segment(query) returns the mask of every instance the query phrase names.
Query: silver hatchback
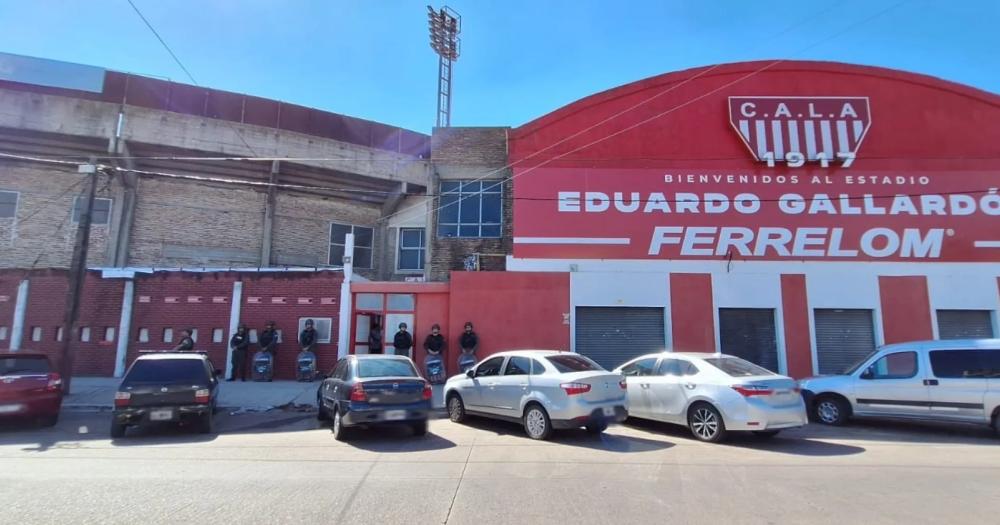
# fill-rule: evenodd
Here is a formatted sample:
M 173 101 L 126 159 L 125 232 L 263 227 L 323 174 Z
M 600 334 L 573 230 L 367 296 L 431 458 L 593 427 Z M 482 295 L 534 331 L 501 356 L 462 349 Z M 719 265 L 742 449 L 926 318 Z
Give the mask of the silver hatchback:
M 479 363 L 465 374 L 449 378 L 444 389 L 447 409 L 452 422 L 462 422 L 467 415 L 476 415 L 522 423 L 528 436 L 533 439 L 547 439 L 553 430 L 585 427 L 591 433 L 602 433 L 610 422 L 621 422 L 627 417 L 626 382 L 621 374 L 608 372 L 590 359 L 574 353 L 538 350 L 522 350 L 497 353 Z

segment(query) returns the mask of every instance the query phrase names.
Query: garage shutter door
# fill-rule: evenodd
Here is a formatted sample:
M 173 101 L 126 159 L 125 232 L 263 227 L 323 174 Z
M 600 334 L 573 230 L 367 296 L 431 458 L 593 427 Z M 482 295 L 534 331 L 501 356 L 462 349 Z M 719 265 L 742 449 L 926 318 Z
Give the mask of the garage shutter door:
M 665 347 L 664 314 L 663 308 L 636 307 L 577 307 L 575 311 L 576 316 L 575 337 L 575 348 L 577 352 L 592 359 L 609 371 L 630 359 L 643 354 L 663 351 Z
M 991 315 L 991 311 L 985 310 L 937 310 L 939 334 L 939 339 L 987 338 L 994 337 Z
M 816 309 L 814 313 L 817 355 L 820 374 L 839 374 L 875 349 L 873 318 L 871 310 Z
M 779 370 L 774 317 L 774 309 L 750 309 L 720 308 L 719 312 L 720 340 L 722 353 L 739 357 L 775 372 Z

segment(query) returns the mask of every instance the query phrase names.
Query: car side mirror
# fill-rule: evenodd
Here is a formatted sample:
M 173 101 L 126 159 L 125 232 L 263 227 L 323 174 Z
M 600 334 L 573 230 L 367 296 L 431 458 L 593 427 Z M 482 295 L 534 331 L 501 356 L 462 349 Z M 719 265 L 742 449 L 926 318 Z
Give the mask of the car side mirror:
M 475 377 L 475 371 L 472 369 L 466 371 L 466 375 L 471 379 Z
M 865 380 L 869 380 L 874 378 L 874 374 L 871 367 L 870 369 L 870 367 L 864 371 L 860 376 L 860 378 Z

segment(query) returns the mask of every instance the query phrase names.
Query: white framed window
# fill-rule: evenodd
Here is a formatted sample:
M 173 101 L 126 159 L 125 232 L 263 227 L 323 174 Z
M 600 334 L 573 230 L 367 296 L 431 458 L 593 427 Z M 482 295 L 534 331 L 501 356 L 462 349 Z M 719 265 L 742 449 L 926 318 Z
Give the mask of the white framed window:
M 0 191 L 0 218 L 12 218 L 16 217 L 19 199 L 19 193 L 12 191 Z
M 213 331 L 212 343 L 223 343 L 224 332 L 222 328 L 214 328 Z
M 115 338 L 116 330 L 114 327 L 106 327 L 104 333 L 104 342 L 113 342 Z
M 424 271 L 425 246 L 425 228 L 399 228 L 397 247 L 397 270 L 402 271 Z
M 255 329 L 251 329 L 249 332 L 249 338 L 251 343 L 253 344 L 257 344 L 258 342 L 258 331 Z
M 92 225 L 104 225 L 109 224 L 110 220 L 113 199 L 103 198 L 95 198 L 92 211 Z M 74 201 L 73 214 L 72 222 L 76 223 L 80 221 L 83 207 L 85 203 L 84 197 L 77 196 Z
M 0 341 L 6 340 L 8 336 L 8 327 L 6 326 L 0 326 Z
M 91 338 L 91 327 L 84 327 L 80 329 L 80 342 L 90 342 Z
M 317 333 L 316 343 L 331 343 L 332 318 L 308 317 L 303 317 L 298 319 L 298 333 L 301 333 L 304 329 L 306 320 L 312 320 L 314 324 L 314 328 Z
M 165 328 L 163 331 L 162 339 L 163 343 L 172 343 L 173 339 L 173 329 L 171 328 Z
M 438 217 L 438 237 L 479 238 L 497 238 L 501 236 L 502 226 L 502 180 L 477 180 L 473 181 L 442 181 L 440 185 L 440 209 Z
M 342 265 L 345 249 L 345 240 L 348 233 L 354 233 L 354 258 L 353 263 L 355 268 L 366 269 L 372 268 L 373 254 L 373 246 L 374 228 L 331 222 L 330 231 L 330 246 L 328 260 L 328 264 L 336 266 Z
M 140 328 L 138 331 L 138 342 L 145 343 L 149 342 L 149 332 L 148 328 Z
M 38 342 L 42 340 L 43 332 L 41 327 L 37 326 L 32 328 L 31 333 L 31 340 L 34 342 Z
M 197 328 L 193 328 L 192 330 L 191 328 L 191 337 L 192 341 L 197 342 L 198 340 L 198 330 Z
M 59 342 L 63 341 L 63 333 L 64 328 L 61 326 L 56 329 L 56 341 Z

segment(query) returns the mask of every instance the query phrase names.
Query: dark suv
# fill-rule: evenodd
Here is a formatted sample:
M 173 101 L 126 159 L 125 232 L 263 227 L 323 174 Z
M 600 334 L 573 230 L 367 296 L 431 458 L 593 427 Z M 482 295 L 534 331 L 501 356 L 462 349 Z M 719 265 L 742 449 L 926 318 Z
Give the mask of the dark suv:
M 124 437 L 127 427 L 150 423 L 196 424 L 201 433 L 211 433 L 213 426 L 213 416 L 216 406 L 220 371 L 215 369 L 206 355 L 192 352 L 163 352 L 143 355 L 135 360 L 125 375 L 115 395 L 115 405 L 111 426 L 111 436 L 115 438 Z

